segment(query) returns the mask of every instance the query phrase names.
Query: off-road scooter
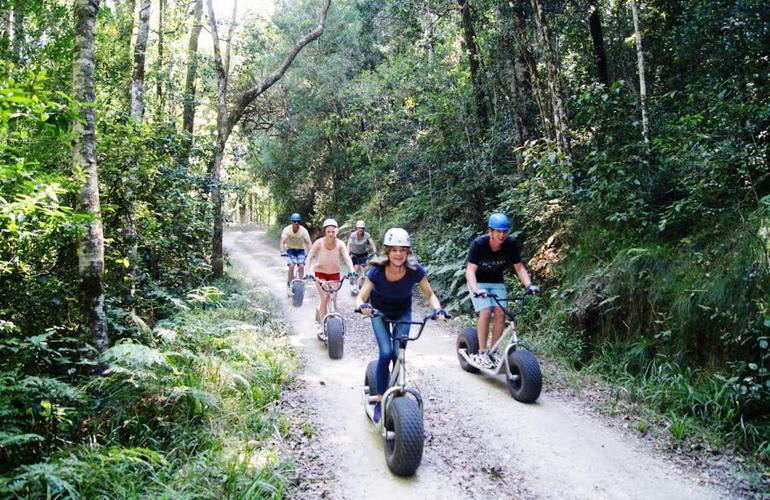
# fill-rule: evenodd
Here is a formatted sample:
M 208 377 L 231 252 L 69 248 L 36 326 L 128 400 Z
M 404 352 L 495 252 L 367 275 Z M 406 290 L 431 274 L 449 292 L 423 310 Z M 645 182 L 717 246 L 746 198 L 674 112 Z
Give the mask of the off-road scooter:
M 300 265 L 295 263 L 294 266 L 293 276 L 289 286 L 289 295 L 292 299 L 293 306 L 297 307 L 301 307 L 303 302 L 305 289 L 305 283 L 303 277 L 299 275 L 299 269 Z M 288 253 L 282 253 L 281 256 L 288 257 Z
M 538 399 L 542 388 L 542 376 L 539 362 L 528 348 L 519 342 L 515 324 L 515 320 L 522 312 L 527 293 L 508 299 L 500 299 L 496 294 L 485 294 L 492 298 L 503 311 L 508 322 L 500 338 L 487 352 L 493 364 L 492 366 L 483 366 L 475 362 L 473 355 L 479 352 L 478 336 L 476 327 L 465 327 L 456 339 L 457 358 L 462 369 L 471 373 L 483 373 L 490 376 L 504 375 L 507 387 L 513 398 L 523 403 L 533 403 Z M 512 311 L 507 305 L 511 303 L 517 303 Z
M 327 303 L 327 314 L 321 319 L 319 306 L 316 306 L 315 313 L 315 322 L 321 326 L 317 334 L 318 338 L 327 345 L 329 357 L 332 359 L 340 359 L 343 357 L 344 347 L 345 323 L 344 318 L 341 314 L 337 312 L 333 295 L 340 290 L 345 280 L 349 276 L 343 276 L 336 287 L 329 285 L 327 281 L 318 279 L 311 275 L 306 275 L 304 279 L 310 279 L 318 282 L 323 292 L 329 294 L 329 300 Z
M 406 383 L 406 366 L 405 355 L 408 342 L 416 340 L 420 337 L 426 324 L 429 319 L 436 319 L 436 313 L 427 316 L 418 322 L 407 322 L 391 321 L 377 311 L 373 311 L 372 317 L 381 317 L 388 325 L 393 336 L 396 324 L 420 325 L 417 335 L 411 335 L 408 331 L 405 337 L 396 337 L 398 355 L 391 368 L 388 386 L 383 394 L 381 402 L 381 417 L 378 423 L 374 421 L 374 406 L 377 402 L 375 386 L 376 378 L 377 360 L 370 361 L 367 367 L 364 379 L 363 398 L 366 415 L 376 426 L 384 441 L 384 452 L 387 465 L 394 474 L 402 476 L 409 476 L 415 473 L 422 460 L 424 438 L 423 421 L 423 402 L 419 391 Z M 360 307 L 356 312 L 361 312 Z M 444 313 L 446 318 L 450 317 Z

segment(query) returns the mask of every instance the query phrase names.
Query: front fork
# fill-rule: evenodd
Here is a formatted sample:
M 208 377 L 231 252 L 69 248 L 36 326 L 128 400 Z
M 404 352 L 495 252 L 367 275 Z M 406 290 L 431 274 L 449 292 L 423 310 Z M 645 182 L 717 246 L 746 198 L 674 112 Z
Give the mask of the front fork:
M 395 433 L 386 429 L 385 424 L 390 404 L 394 398 L 401 397 L 411 394 L 418 404 L 421 416 L 423 412 L 423 401 L 420 393 L 416 388 L 406 385 L 405 376 L 405 347 L 402 343 L 399 348 L 399 354 L 392 373 L 391 374 L 389 387 L 382 396 L 380 421 L 377 423 L 380 434 L 386 439 L 395 439 Z M 370 404 L 377 402 L 377 396 L 370 394 L 368 400 Z

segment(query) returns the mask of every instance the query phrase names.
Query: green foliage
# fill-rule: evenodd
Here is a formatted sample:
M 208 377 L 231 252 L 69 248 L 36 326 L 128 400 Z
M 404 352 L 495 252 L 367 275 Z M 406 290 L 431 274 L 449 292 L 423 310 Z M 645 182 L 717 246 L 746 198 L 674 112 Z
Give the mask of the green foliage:
M 39 377 L 15 378 L 15 374 L 5 370 L 0 399 L 5 412 L 0 431 L 0 444 L 8 464 L 17 464 L 0 477 L 0 491 L 4 495 L 28 496 L 117 497 L 172 495 L 282 498 L 290 466 L 265 440 L 270 439 L 277 428 L 285 438 L 289 433 L 286 421 L 275 409 L 282 387 L 297 367 L 279 324 L 270 318 L 273 313 L 260 307 L 255 291 L 223 283 L 218 287 L 208 287 L 190 292 L 184 306 L 176 315 L 157 324 L 152 335 L 153 345 L 144 345 L 126 339 L 104 352 L 103 361 L 109 367 L 101 377 L 73 386 L 54 379 Z M 16 402 L 41 400 L 37 413 L 18 409 Z M 35 432 L 22 432 L 23 418 L 40 420 Z M 214 296 L 217 308 L 206 307 Z

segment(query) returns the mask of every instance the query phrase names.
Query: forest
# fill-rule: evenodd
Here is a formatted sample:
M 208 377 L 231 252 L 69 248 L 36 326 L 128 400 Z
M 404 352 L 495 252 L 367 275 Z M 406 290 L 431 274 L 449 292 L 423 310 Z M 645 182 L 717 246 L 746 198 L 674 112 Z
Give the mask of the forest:
M 471 316 L 463 266 L 471 240 L 485 231 L 490 212 L 509 215 L 533 279 L 544 290 L 536 308 L 526 310 L 523 327 L 537 349 L 577 376 L 597 376 L 618 398 L 648 409 L 679 439 L 695 437 L 730 448 L 767 468 L 770 458 L 770 4 L 765 0 L 278 0 L 0 0 L 0 488 L 2 497 L 240 496 L 281 498 L 291 478 L 291 463 L 267 442 L 273 431 L 290 432 L 275 403 L 299 361 L 284 349 L 283 327 L 267 306 L 268 298 L 229 275 L 222 234 L 228 224 L 259 224 L 279 231 L 296 211 L 315 236 L 322 220 L 334 216 L 346 231 L 363 218 L 379 244 L 387 227 L 405 227 L 437 293 L 450 310 Z M 233 342 L 230 335 L 246 327 L 249 342 Z

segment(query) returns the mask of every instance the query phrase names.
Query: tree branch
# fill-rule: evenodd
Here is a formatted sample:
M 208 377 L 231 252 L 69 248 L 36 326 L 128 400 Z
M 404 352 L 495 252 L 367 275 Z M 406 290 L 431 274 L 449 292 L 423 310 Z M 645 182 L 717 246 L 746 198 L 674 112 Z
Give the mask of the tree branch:
M 306 35 L 297 42 L 278 68 L 260 83 L 249 88 L 241 93 L 236 100 L 235 105 L 231 113 L 228 126 L 230 131 L 234 128 L 241 118 L 249 105 L 252 102 L 281 79 L 293 62 L 296 57 L 306 45 L 320 37 L 324 29 L 327 14 L 331 0 L 324 0 L 319 20 L 318 26 L 312 31 Z

